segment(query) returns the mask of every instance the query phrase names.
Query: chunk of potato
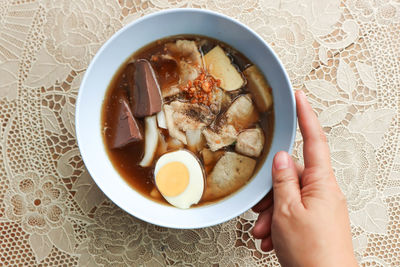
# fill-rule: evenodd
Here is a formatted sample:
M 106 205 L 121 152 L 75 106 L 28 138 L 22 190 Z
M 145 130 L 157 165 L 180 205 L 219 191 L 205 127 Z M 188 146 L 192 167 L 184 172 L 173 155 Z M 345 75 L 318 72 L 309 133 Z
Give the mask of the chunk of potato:
M 273 103 L 273 99 L 271 93 L 271 89 L 260 70 L 259 70 L 257 66 L 253 65 L 246 69 L 243 73 L 247 79 L 247 86 L 248 90 L 252 93 L 254 101 L 257 107 L 260 112 L 265 112 L 270 109 Z
M 216 46 L 204 56 L 205 63 L 208 70 L 213 77 L 221 80 L 221 88 L 227 91 L 233 91 L 238 89 L 242 87 L 244 83 L 244 80 L 241 75 L 236 68 L 232 65 L 230 60 L 223 50 L 220 46 Z

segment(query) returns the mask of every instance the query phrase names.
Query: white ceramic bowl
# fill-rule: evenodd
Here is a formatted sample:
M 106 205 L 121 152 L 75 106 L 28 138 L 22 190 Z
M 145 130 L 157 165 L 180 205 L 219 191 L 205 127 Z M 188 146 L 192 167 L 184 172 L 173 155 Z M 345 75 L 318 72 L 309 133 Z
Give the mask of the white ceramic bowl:
M 210 226 L 224 222 L 237 216 L 246 211 L 262 199 L 271 188 L 271 170 L 272 160 L 275 153 L 282 150 L 291 151 L 295 136 L 296 124 L 295 102 L 291 86 L 287 75 L 280 61 L 267 43 L 252 30 L 238 21 L 221 14 L 205 10 L 195 9 L 172 9 L 148 15 L 129 24 L 113 35 L 101 48 L 93 59 L 86 72 L 80 88 L 76 106 L 76 131 L 78 143 L 82 157 L 87 168 L 99 188 L 116 204 L 130 214 L 145 221 L 161 226 L 175 228 L 198 228 Z M 106 153 L 101 133 L 101 110 L 107 87 L 116 71 L 131 54 L 142 47 L 158 39 L 178 34 L 196 34 L 208 36 L 223 41 L 240 51 L 259 67 L 267 78 L 273 90 L 273 94 L 275 113 L 275 127 L 272 145 L 267 159 L 255 177 L 244 187 L 229 197 L 214 204 L 182 210 L 155 202 L 143 196 L 127 184 L 114 168 Z

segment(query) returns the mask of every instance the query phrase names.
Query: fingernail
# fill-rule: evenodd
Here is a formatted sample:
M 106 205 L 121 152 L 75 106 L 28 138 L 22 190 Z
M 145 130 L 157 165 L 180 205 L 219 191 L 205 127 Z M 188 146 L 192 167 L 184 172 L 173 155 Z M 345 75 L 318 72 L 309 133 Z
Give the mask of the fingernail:
M 288 154 L 285 152 L 281 151 L 276 154 L 274 161 L 274 166 L 276 170 L 279 170 L 288 168 L 289 163 L 288 158 Z

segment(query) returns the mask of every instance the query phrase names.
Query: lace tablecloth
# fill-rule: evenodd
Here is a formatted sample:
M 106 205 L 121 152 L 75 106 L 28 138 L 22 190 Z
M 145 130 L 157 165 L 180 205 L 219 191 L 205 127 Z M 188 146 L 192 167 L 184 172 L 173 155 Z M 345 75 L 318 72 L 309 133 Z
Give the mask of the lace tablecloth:
M 0 265 L 47 266 L 69 265 L 76 266 L 162 266 L 167 265 L 212 266 L 275 266 L 279 265 L 274 253 L 262 253 L 249 232 L 256 218 L 255 214 L 249 211 L 237 218 L 218 226 L 197 230 L 178 230 L 166 229 L 145 223 L 123 212 L 106 198 L 95 185 L 85 169 L 76 143 L 74 127 L 74 108 L 79 86 L 86 68 L 100 46 L 115 32 L 126 24 L 146 14 L 170 7 L 193 7 L 206 8 L 224 13 L 241 21 L 257 31 L 275 50 L 285 65 L 295 89 L 303 89 L 312 103 L 327 134 L 332 154 L 332 161 L 338 181 L 347 198 L 356 257 L 362 266 L 400 266 L 400 22 L 400 0 L 280 0 L 195 0 L 149 0 L 79 0 L 74 1 L 0 0 L 0 261 Z M 301 160 L 302 143 L 298 135 L 293 156 Z

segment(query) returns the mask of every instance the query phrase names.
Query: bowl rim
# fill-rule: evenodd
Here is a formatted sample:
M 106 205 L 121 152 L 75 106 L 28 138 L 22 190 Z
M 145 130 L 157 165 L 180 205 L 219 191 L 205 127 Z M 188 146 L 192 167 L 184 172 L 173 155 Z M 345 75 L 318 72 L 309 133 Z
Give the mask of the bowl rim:
M 285 68 L 278 56 L 266 41 L 262 38 L 251 28 L 238 20 L 221 13 L 206 9 L 194 8 L 172 8 L 151 13 L 137 19 L 125 25 L 111 36 L 100 48 L 92 59 L 88 67 L 82 80 L 76 100 L 75 117 L 75 133 L 78 146 L 81 156 L 86 168 L 93 180 L 102 192 L 115 204 L 120 208 L 129 214 L 146 222 L 163 227 L 178 229 L 195 229 L 213 226 L 230 220 L 242 214 L 251 208 L 261 200 L 272 188 L 272 183 L 270 188 L 266 188 L 262 191 L 266 194 L 260 194 L 254 197 L 251 201 L 247 201 L 245 208 L 232 211 L 229 215 L 222 220 L 219 218 L 210 218 L 206 223 L 196 224 L 168 223 L 162 223 L 159 221 L 154 221 L 144 214 L 133 213 L 125 209 L 122 204 L 117 201 L 104 190 L 99 184 L 99 180 L 92 173 L 91 167 L 87 164 L 86 153 L 82 147 L 80 139 L 80 109 L 83 91 L 80 87 L 84 88 L 88 80 L 89 74 L 94 67 L 97 60 L 108 46 L 117 38 L 131 27 L 146 20 L 150 20 L 158 16 L 173 13 L 195 12 L 213 16 L 226 20 L 248 31 L 265 46 L 269 50 L 283 72 L 284 79 L 290 90 L 289 94 L 290 98 L 286 100 L 293 106 L 293 111 L 290 115 L 294 117 L 291 127 L 292 131 L 289 136 L 291 136 L 287 151 L 288 153 L 292 152 L 296 136 L 297 122 L 296 105 L 293 88 Z M 234 196 L 246 186 L 244 186 L 230 196 L 219 201 L 217 203 Z M 197 209 L 204 207 L 202 206 L 194 208 Z M 203 206 L 206 207 L 213 204 Z M 133 191 L 134 189 L 129 185 Z

